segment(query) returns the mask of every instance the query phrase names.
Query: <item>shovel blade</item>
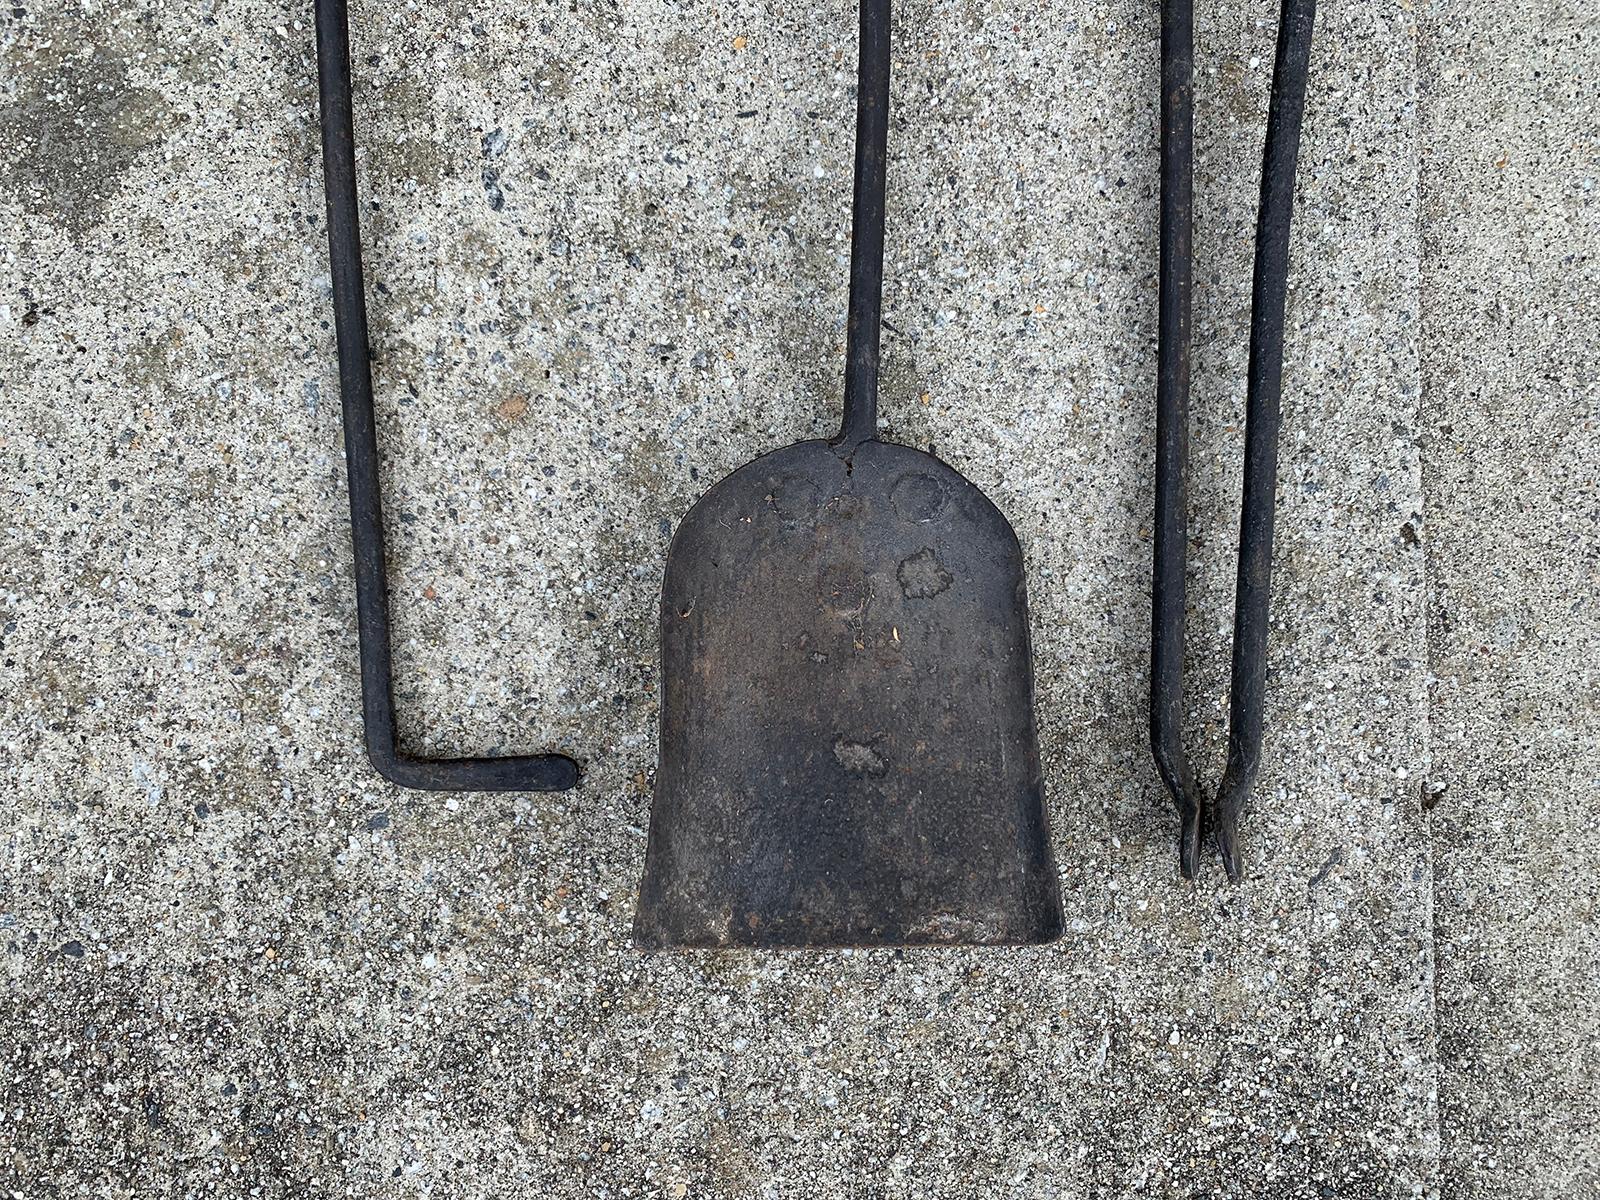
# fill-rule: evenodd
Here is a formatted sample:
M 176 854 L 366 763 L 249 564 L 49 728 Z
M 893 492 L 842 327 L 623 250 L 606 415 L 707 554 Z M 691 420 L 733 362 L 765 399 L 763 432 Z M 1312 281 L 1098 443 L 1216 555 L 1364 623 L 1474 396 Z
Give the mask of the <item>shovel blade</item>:
M 663 682 L 659 762 L 635 937 L 642 947 L 815 946 L 1041 943 L 1060 935 L 1061 909 L 1042 796 L 1022 558 L 1014 532 L 994 505 L 954 470 L 918 450 L 873 441 L 848 454 L 815 440 L 766 455 L 719 483 L 691 511 L 677 532 L 666 566 L 662 613 Z

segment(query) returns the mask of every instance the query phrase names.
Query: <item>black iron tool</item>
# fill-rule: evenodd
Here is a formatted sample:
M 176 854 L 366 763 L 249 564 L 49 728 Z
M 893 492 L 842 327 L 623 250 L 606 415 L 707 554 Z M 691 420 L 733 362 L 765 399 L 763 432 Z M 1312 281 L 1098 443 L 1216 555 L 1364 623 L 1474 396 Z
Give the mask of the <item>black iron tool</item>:
M 1195 876 L 1203 824 L 1213 829 L 1228 878 L 1237 882 L 1243 873 L 1237 845 L 1237 822 L 1259 769 L 1262 743 L 1289 239 L 1295 174 L 1314 18 L 1315 0 L 1282 0 L 1265 147 L 1256 243 L 1246 406 L 1245 462 L 1232 655 L 1227 764 L 1214 801 L 1208 805 L 1183 744 L 1183 673 L 1187 520 L 1188 404 L 1190 383 L 1192 204 L 1192 0 L 1164 0 L 1162 7 L 1161 202 L 1156 480 L 1153 590 L 1151 732 L 1154 759 L 1181 815 L 1180 867 L 1185 877 Z
M 464 791 L 562 790 L 575 786 L 579 772 L 573 760 L 560 754 L 434 759 L 404 753 L 399 747 L 392 687 L 391 643 L 379 466 L 359 231 L 346 0 L 317 0 L 315 5 L 326 203 L 352 528 L 365 738 L 369 758 L 380 774 L 400 786 L 431 790 Z
M 973 484 L 930 455 L 876 438 L 890 60 L 890 3 L 867 0 L 861 5 L 853 232 L 843 422 L 839 435 L 768 453 L 717 484 L 690 511 L 676 533 L 666 565 L 661 610 L 663 678 L 659 765 L 635 935 L 644 947 L 813 946 L 1043 942 L 1061 932 L 1060 895 L 1049 849 L 1032 702 L 1032 676 L 1022 554 L 1011 526 Z

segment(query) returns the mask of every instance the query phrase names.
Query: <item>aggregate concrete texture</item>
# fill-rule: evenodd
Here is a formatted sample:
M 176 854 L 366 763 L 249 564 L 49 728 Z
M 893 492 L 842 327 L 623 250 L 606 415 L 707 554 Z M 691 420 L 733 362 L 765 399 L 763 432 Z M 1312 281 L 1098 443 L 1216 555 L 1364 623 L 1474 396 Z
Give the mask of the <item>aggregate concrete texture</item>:
M 1009 950 L 641 955 L 630 942 L 655 754 L 658 588 L 670 530 L 709 484 L 765 449 L 830 432 L 840 404 L 856 12 L 847 2 L 353 4 L 357 127 L 405 738 L 436 754 L 561 749 L 586 766 L 576 792 L 447 797 L 392 789 L 363 760 L 309 5 L 260 0 L 36 6 L 22 0 L 1 21 L 0 332 L 4 509 L 0 564 L 0 1184 L 19 1196 L 1168 1197 L 1580 1196 L 1600 1193 L 1595 1065 L 1596 736 L 1596 19 L 1579 4 L 1323 3 L 1318 18 L 1294 228 L 1266 766 L 1244 831 L 1249 881 L 1176 877 L 1176 821 L 1146 751 L 1154 343 L 1157 5 L 1076 1 L 909 0 L 897 5 L 885 309 L 884 434 L 945 458 L 1001 506 L 1027 553 L 1045 780 L 1069 932 L 1054 946 Z M 1277 6 L 1229 0 L 1198 12 L 1191 728 L 1208 779 L 1222 760 L 1253 223 Z
M 1428 509 L 1429 619 L 1438 1044 L 1443 1165 L 1453 1195 L 1568 1197 L 1600 1194 L 1600 822 L 1600 378 L 1600 118 L 1600 12 L 1580 4 L 1472 6 L 1449 2 L 1434 5 L 1420 52 L 1429 86 L 1422 105 L 1424 455 Z

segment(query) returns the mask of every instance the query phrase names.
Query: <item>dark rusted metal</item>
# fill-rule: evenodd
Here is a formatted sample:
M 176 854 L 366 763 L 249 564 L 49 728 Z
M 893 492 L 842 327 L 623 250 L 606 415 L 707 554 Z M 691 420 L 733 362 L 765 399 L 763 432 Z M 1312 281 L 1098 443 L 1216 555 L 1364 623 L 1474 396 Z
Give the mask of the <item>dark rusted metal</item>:
M 643 945 L 853 945 L 950 942 L 1017 943 L 1045 941 L 1060 933 L 1060 897 L 1048 847 L 1036 736 L 1022 558 L 1014 534 L 999 511 L 953 469 L 916 450 L 868 439 L 852 451 L 817 440 L 768 454 L 717 485 L 688 515 L 674 539 L 663 590 L 661 754 L 636 934 Z
M 1197 865 L 1203 804 L 1183 742 L 1183 665 L 1186 599 L 1188 417 L 1191 341 L 1192 181 L 1192 0 L 1165 0 L 1162 7 L 1161 126 L 1161 211 L 1158 307 L 1158 351 L 1152 649 L 1151 742 L 1158 769 L 1180 812 L 1180 860 L 1183 876 L 1193 878 Z
M 862 4 L 854 217 L 844 422 L 836 440 L 804 442 L 760 457 L 711 489 L 683 520 L 669 553 L 661 602 L 663 682 L 659 764 L 635 936 L 644 947 L 815 946 L 1044 942 L 1061 933 L 1060 894 L 1049 848 L 1032 701 L 1032 676 L 1022 557 L 1015 535 L 997 508 L 953 469 L 921 451 L 876 440 L 876 406 L 889 70 L 889 3 L 869 0 Z
M 1181 816 L 1180 867 L 1186 878 L 1195 875 L 1202 821 L 1213 829 L 1227 875 L 1236 883 L 1242 876 L 1236 825 L 1259 768 L 1262 746 L 1289 238 L 1295 173 L 1315 11 L 1315 0 L 1283 0 L 1263 163 L 1255 259 L 1246 407 L 1245 463 L 1230 686 L 1229 748 L 1226 768 L 1214 802 L 1208 806 L 1183 744 L 1182 718 L 1187 514 L 1188 401 L 1190 377 L 1190 286 L 1192 219 L 1192 0 L 1164 0 L 1162 14 L 1162 79 L 1161 224 L 1155 535 L 1153 588 L 1151 730 L 1153 755 Z
M 381 493 L 359 231 L 346 0 L 318 0 L 315 6 L 318 52 L 325 187 L 353 543 L 365 739 L 370 760 L 383 777 L 404 787 L 450 791 L 564 790 L 577 784 L 579 770 L 571 758 L 557 754 L 430 760 L 400 750 L 392 691 L 392 663 Z

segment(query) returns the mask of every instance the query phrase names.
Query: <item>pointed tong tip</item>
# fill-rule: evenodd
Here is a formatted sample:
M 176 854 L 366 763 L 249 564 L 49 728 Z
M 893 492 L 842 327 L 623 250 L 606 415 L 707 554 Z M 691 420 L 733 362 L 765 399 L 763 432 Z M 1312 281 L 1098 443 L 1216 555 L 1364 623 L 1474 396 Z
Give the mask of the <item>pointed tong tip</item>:
M 1236 821 L 1232 817 L 1219 822 L 1216 831 L 1218 850 L 1230 883 L 1236 885 L 1240 883 L 1243 877 L 1242 864 L 1237 845 Z
M 1193 806 L 1182 813 L 1182 828 L 1180 844 L 1180 868 L 1183 878 L 1191 881 L 1196 878 L 1200 848 L 1200 810 L 1198 806 Z

